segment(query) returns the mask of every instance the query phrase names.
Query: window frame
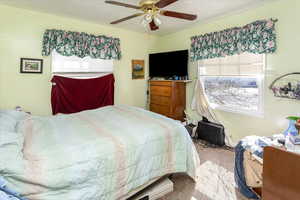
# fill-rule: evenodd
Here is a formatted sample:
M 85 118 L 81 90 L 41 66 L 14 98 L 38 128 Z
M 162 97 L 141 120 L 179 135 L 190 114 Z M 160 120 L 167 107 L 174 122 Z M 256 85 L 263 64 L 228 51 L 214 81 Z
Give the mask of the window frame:
M 202 85 L 204 93 L 209 105 L 214 109 L 227 112 L 252 116 L 262 118 L 264 117 L 264 100 L 265 80 L 266 60 L 266 56 L 267 55 L 263 54 L 262 63 L 262 73 L 259 75 L 223 75 L 219 76 L 215 75 L 201 75 L 200 72 L 200 68 L 204 66 L 204 64 L 203 60 L 198 61 L 198 77 Z M 257 79 L 258 91 L 259 100 L 258 98 L 259 103 L 257 111 L 251 111 L 243 109 L 238 109 L 227 106 L 221 105 L 216 104 L 209 102 L 209 99 L 205 91 L 204 81 L 203 77 L 236 77 L 255 78 Z M 239 66 L 241 65 L 239 64 L 235 64 Z

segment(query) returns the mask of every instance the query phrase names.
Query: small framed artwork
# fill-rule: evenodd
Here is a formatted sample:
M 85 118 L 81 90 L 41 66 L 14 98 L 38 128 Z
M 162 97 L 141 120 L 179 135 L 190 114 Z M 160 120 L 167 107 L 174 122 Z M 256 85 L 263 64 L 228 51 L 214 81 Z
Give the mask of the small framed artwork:
M 20 67 L 20 73 L 42 73 L 43 71 L 43 60 L 41 59 L 24 58 L 21 58 Z
M 145 77 L 145 69 L 144 64 L 145 66 L 145 61 L 143 60 L 132 60 L 132 79 L 144 79 Z

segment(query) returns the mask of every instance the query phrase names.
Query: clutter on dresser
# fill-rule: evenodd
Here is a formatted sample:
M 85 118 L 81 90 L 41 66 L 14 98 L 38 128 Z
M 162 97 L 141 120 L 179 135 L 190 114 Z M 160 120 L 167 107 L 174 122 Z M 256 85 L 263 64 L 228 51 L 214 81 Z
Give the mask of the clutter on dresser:
M 296 136 L 289 136 L 290 141 L 295 145 L 300 145 L 300 136 L 298 135 Z
M 294 140 L 297 140 L 294 138 L 299 136 L 293 136 L 289 135 L 291 136 L 287 136 L 285 142 L 285 146 L 286 150 L 292 152 L 300 154 L 300 144 Z
M 234 169 L 235 178 L 239 191 L 245 196 L 251 199 L 260 199 L 262 186 L 263 186 L 262 171 L 264 163 L 264 149 L 271 146 L 284 151 L 288 151 L 300 154 L 300 137 L 299 133 L 300 123 L 300 117 L 296 116 L 287 117 L 288 123 L 288 128 L 284 132 L 280 134 L 276 134 L 270 137 L 254 136 L 248 136 L 242 139 L 235 148 L 235 171 Z

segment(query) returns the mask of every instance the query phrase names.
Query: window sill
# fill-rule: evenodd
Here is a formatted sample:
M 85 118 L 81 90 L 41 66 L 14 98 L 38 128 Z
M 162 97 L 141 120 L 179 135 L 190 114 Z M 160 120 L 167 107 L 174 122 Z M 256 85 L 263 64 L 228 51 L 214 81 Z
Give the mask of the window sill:
M 255 112 L 244 110 L 237 110 L 222 106 L 214 106 L 213 109 L 216 110 L 227 112 L 235 114 L 239 114 L 248 116 L 260 118 L 264 118 L 264 113 L 262 112 Z

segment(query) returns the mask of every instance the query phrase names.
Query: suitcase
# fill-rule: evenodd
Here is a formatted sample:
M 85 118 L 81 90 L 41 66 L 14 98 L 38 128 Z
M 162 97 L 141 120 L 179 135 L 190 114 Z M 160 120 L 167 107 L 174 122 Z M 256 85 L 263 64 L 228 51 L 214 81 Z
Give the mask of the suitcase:
M 224 126 L 220 124 L 214 123 L 209 121 L 207 118 L 203 117 L 202 121 L 199 121 L 198 124 L 197 131 L 196 129 L 197 134 L 197 138 L 200 139 L 204 140 L 212 144 L 219 146 L 224 146 L 225 144 L 225 139 Z

